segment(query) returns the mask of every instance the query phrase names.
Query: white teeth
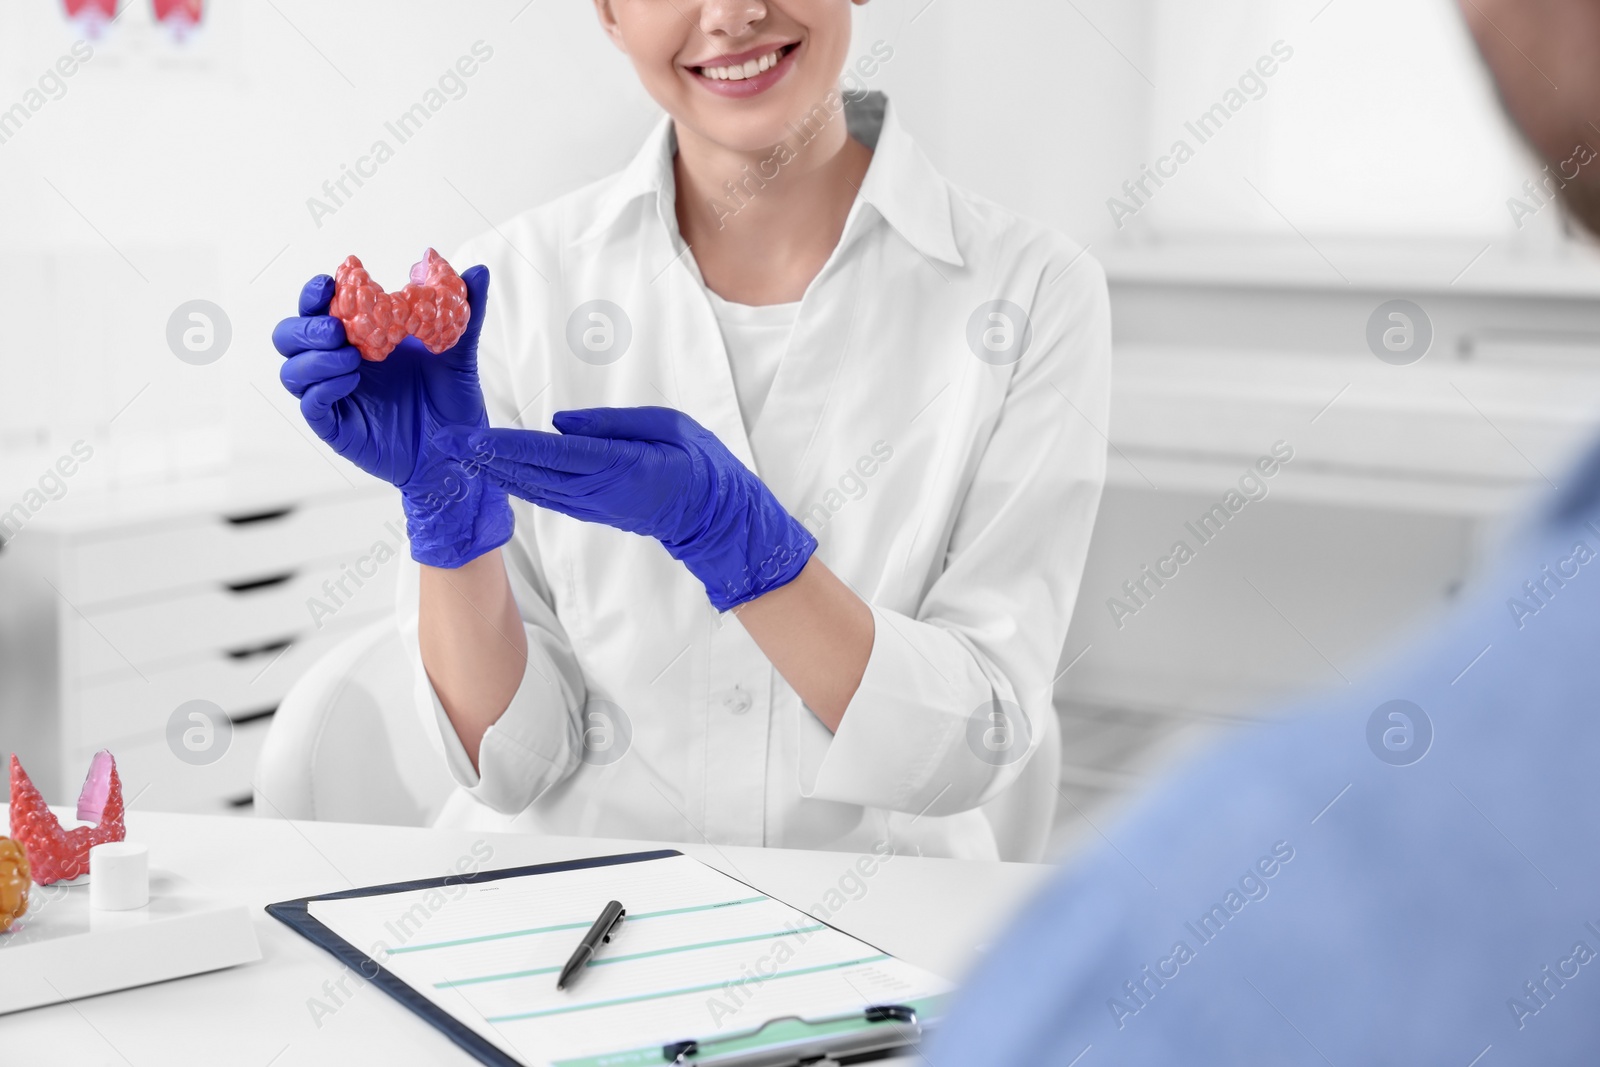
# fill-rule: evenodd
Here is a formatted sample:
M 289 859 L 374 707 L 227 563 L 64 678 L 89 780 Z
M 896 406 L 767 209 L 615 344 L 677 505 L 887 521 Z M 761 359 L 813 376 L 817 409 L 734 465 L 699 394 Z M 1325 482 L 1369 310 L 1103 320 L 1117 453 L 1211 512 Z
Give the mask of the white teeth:
M 780 49 L 759 58 L 748 61 L 745 64 L 715 67 L 706 66 L 699 69 L 702 76 L 716 80 L 743 80 L 775 67 L 782 57 L 782 53 Z

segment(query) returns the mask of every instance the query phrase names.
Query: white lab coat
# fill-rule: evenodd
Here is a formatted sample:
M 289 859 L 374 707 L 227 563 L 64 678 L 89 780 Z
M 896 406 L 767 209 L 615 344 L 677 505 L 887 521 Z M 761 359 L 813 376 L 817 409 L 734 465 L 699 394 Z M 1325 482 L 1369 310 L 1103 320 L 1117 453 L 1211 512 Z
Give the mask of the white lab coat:
M 867 670 L 835 736 L 805 708 L 732 614 L 717 615 L 697 581 L 655 541 L 515 501 L 517 533 L 505 551 L 530 650 L 525 678 L 501 719 L 485 733 L 476 774 L 423 672 L 417 645 L 417 568 L 408 562 L 399 595 L 401 629 L 414 661 L 419 710 L 460 788 L 440 821 L 551 833 L 856 851 L 887 841 L 897 852 L 993 859 L 996 835 L 979 808 L 1018 777 L 1046 715 L 1104 479 L 1110 369 L 1109 309 L 1103 270 L 1073 242 L 946 183 L 900 127 L 879 93 L 849 106 L 850 130 L 876 151 L 837 248 L 804 294 L 792 341 L 753 432 L 746 434 L 717 321 L 675 224 L 672 125 L 664 119 L 626 170 L 514 219 L 468 244 L 454 263 L 488 263 L 493 274 L 480 360 L 492 424 L 547 429 L 558 409 L 663 404 L 683 410 L 716 434 L 819 539 L 818 557 L 871 605 L 876 631 Z M 1027 311 L 1032 344 L 1011 364 L 968 338 L 1006 325 L 976 310 L 1001 298 Z M 995 700 L 1021 706 L 1023 724 L 1011 724 L 1012 758 L 984 758 Z M 619 317 L 593 318 L 582 305 L 600 299 L 623 309 L 632 337 L 621 351 Z

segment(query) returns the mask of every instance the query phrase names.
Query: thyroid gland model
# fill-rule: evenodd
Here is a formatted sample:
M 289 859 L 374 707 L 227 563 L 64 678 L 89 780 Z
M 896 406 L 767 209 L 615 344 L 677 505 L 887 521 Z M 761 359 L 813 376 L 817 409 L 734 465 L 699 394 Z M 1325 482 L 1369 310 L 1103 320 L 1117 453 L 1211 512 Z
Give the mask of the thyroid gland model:
M 382 361 L 409 334 L 436 355 L 453 347 L 465 331 L 471 316 L 465 284 L 446 260 L 429 247 L 422 260 L 410 269 L 410 283 L 397 293 L 387 293 L 373 281 L 359 259 L 351 254 L 336 271 L 335 290 L 329 313 L 344 324 L 347 338 L 366 361 Z
M 124 806 L 121 785 L 112 755 L 103 749 L 94 756 L 75 810 L 78 821 L 95 824 L 65 831 L 13 753 L 10 764 L 10 835 L 25 849 L 33 880 L 41 886 L 74 879 L 89 872 L 89 849 L 98 844 L 121 841 L 125 839 Z

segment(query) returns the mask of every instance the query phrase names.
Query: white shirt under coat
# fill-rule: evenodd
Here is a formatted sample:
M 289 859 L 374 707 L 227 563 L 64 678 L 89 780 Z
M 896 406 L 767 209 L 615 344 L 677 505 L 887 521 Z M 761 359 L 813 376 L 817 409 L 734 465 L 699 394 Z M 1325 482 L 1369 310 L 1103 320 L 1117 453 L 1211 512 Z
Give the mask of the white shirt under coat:
M 876 633 L 866 671 L 835 736 L 808 711 L 732 614 L 718 615 L 691 574 L 655 541 L 515 501 L 517 532 L 504 551 L 530 648 L 527 672 L 508 708 L 484 736 L 475 773 L 422 668 L 417 639 L 417 565 L 406 562 L 399 595 L 400 625 L 414 663 L 419 707 L 459 787 L 439 821 L 552 834 L 865 851 L 884 841 L 900 853 L 994 859 L 996 835 L 980 807 L 1011 785 L 1026 762 L 980 759 L 974 747 L 994 700 L 1012 702 L 1035 724 L 1052 714 L 1051 693 L 1104 480 L 1110 375 L 1110 318 L 1103 270 L 1072 241 L 945 182 L 874 93 L 848 106 L 850 132 L 876 151 L 836 249 L 803 295 L 758 410 L 746 418 L 735 383 L 764 368 L 730 367 L 722 326 L 675 223 L 672 124 L 664 118 L 626 170 L 514 219 L 468 244 L 452 262 L 489 264 L 493 275 L 480 361 L 492 424 L 548 430 L 558 409 L 667 404 L 711 429 L 819 539 L 818 557 L 872 606 Z M 1018 360 L 994 355 L 1006 324 L 977 309 L 1002 298 L 1027 312 L 1032 341 Z M 597 299 L 624 309 L 631 339 L 615 360 L 622 324 L 573 314 Z

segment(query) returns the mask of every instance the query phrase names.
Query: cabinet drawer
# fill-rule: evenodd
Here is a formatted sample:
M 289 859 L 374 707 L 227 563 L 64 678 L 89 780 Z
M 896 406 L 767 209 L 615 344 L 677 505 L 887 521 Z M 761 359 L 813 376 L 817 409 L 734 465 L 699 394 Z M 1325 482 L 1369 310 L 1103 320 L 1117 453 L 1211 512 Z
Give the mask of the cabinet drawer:
M 310 558 L 321 559 L 360 555 L 380 540 L 395 550 L 405 551 L 404 526 L 395 494 L 366 492 L 346 498 L 329 498 L 247 513 L 180 519 L 156 526 L 74 539 L 62 569 L 62 593 L 78 607 L 205 584 L 231 582 L 279 572 Z
M 168 811 L 212 813 L 234 810 L 230 802 L 250 796 L 254 771 L 271 720 L 262 720 L 236 727 L 226 752 L 214 763 L 198 767 L 177 759 L 162 736 L 112 749 L 126 800 L 135 811 Z M 94 749 L 80 749 L 74 762 L 81 773 L 88 768 Z
M 136 668 L 147 677 L 146 666 L 174 665 L 221 653 L 237 653 L 315 633 L 336 622 L 341 624 L 393 610 L 395 581 L 400 564 L 398 556 L 369 568 L 374 572 L 357 587 L 340 565 L 330 564 L 277 576 L 271 583 L 232 588 L 220 584 L 174 597 L 74 614 L 69 620 L 67 658 L 72 678 L 87 681 Z M 324 582 L 336 584 L 344 578 L 344 592 L 324 588 Z
M 85 749 L 113 748 L 125 738 L 145 736 L 164 731 L 174 710 L 187 701 L 201 699 L 215 703 L 233 719 L 247 718 L 275 709 L 290 687 L 316 660 L 361 626 L 363 619 L 342 620 L 297 638 L 285 649 L 268 647 L 259 653 L 236 657 L 220 653 L 174 667 L 146 670 L 144 679 L 129 671 L 110 679 L 84 684 L 66 704 L 76 710 L 70 744 Z

